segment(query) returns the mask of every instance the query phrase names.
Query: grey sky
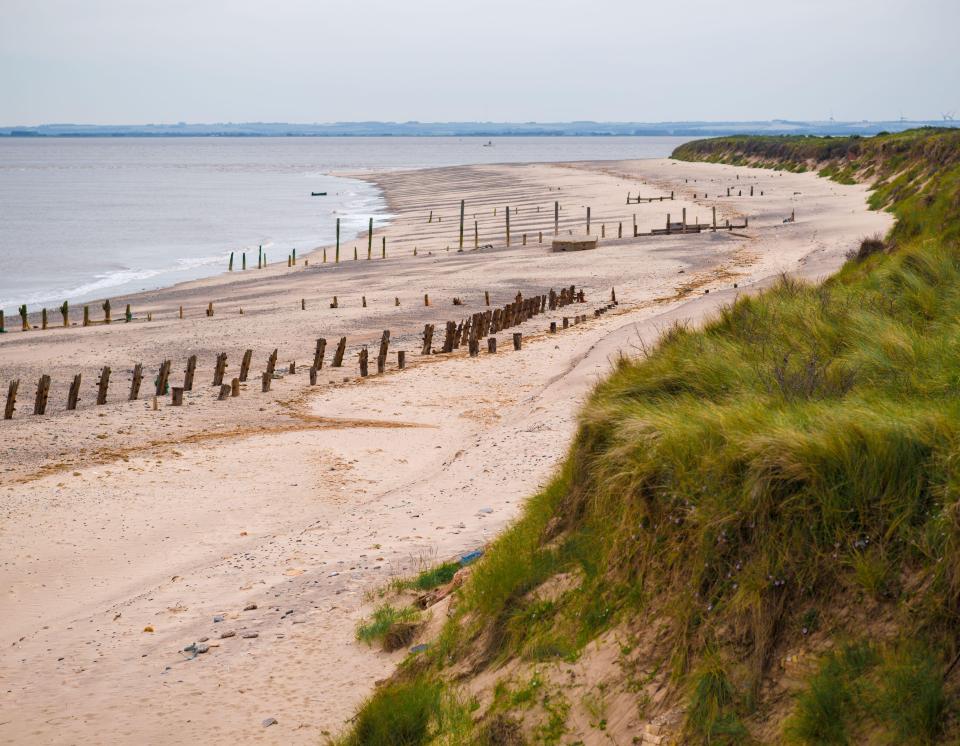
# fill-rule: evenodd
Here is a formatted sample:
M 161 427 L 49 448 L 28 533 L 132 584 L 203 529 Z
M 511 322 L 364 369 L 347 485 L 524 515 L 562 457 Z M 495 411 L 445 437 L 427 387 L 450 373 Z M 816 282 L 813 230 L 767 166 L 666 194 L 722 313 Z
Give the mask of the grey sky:
M 960 56 L 956 51 L 960 0 L 726 0 L 657 0 L 541 0 L 230 0 L 0 0 L 0 124 L 261 121 L 317 122 L 358 120 L 483 121 L 826 119 L 938 118 L 944 111 L 960 110 Z

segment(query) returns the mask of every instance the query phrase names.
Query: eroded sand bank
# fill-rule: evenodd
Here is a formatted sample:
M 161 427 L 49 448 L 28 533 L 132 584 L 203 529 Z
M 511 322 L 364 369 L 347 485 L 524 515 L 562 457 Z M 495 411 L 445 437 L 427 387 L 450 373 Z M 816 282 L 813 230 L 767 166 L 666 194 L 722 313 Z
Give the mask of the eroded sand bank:
M 569 444 L 578 405 L 619 352 L 634 353 L 674 319 L 698 320 L 724 302 L 785 270 L 816 279 L 835 269 L 861 236 L 887 230 L 889 215 L 867 212 L 863 187 L 838 185 L 813 176 L 661 161 L 446 168 L 365 176 L 383 187 L 394 215 L 383 260 L 379 232 L 368 262 L 366 239 L 344 245 L 339 266 L 312 253 L 308 267 L 252 269 L 129 298 L 138 319 L 129 324 L 8 333 L 0 338 L 0 386 L 22 379 L 16 419 L 0 423 L 0 681 L 0 743 L 314 742 L 341 728 L 358 703 L 400 658 L 356 644 L 353 629 L 366 609 L 364 592 L 424 564 L 484 545 L 515 515 L 525 497 L 547 480 Z M 587 304 L 539 316 L 500 336 L 499 354 L 420 356 L 422 327 L 484 310 L 484 290 L 495 305 L 572 283 L 586 291 Z M 198 383 L 181 408 L 151 407 L 146 394 L 160 361 L 171 359 L 175 386 L 189 354 L 199 355 Z M 749 230 L 632 239 L 632 215 L 643 232 L 681 214 L 707 222 L 714 204 L 721 221 L 749 216 Z M 613 237 L 621 220 L 626 238 L 601 240 L 599 250 L 569 254 L 550 254 L 554 199 L 562 204 L 561 231 L 581 233 L 591 205 L 593 232 Z M 228 352 L 231 378 L 245 349 L 254 349 L 253 376 L 238 398 L 218 403 L 211 382 L 215 354 Z M 400 372 L 391 353 L 387 374 L 359 381 L 355 355 L 362 344 L 375 344 L 384 328 L 392 332 L 391 352 L 406 350 L 408 369 Z M 308 387 L 306 371 L 317 336 L 328 338 L 327 361 L 340 335 L 350 342 L 343 369 L 321 371 L 318 387 Z M 279 349 L 280 370 L 296 359 L 299 370 L 260 393 L 259 374 L 271 349 Z M 47 415 L 31 416 L 34 383 L 42 372 L 54 378 Z M 101 365 L 113 368 L 110 403 L 95 407 L 93 388 Z M 139 361 L 146 369 L 142 401 L 125 402 L 130 367 Z M 69 380 L 79 371 L 85 380 L 79 410 L 62 412 Z M 580 312 L 589 322 L 548 336 L 549 321 Z M 676 201 L 626 206 L 626 193 L 670 194 Z M 203 636 L 220 645 L 191 661 L 180 649 Z M 466 251 L 457 253 L 459 200 L 467 202 Z M 620 307 L 597 320 L 591 310 L 607 300 L 615 286 Z M 520 208 L 511 218 L 512 247 L 504 246 L 503 210 Z M 523 331 L 523 350 L 513 352 L 508 333 Z M 473 250 L 474 213 L 481 243 L 492 248 Z M 116 316 L 127 299 L 113 299 Z M 796 223 L 781 222 L 795 208 Z

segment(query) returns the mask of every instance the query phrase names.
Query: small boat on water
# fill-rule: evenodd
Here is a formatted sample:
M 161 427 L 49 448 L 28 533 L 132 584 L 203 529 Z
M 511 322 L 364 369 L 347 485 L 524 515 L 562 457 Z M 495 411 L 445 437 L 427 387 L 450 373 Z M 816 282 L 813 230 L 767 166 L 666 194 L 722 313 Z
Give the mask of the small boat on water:
M 313 191 L 312 193 L 311 191 L 311 196 L 327 196 L 327 192 L 319 192 Z

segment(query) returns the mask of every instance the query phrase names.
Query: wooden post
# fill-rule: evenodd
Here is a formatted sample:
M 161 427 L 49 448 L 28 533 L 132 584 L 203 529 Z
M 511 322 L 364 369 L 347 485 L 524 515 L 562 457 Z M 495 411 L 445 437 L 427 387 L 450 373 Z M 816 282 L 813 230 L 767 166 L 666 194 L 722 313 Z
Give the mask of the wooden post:
M 315 355 L 314 356 L 313 367 L 318 370 L 322 369 L 325 353 L 326 343 L 327 343 L 325 338 L 318 338 L 316 341 Z
M 231 381 L 230 388 L 231 386 L 231 397 L 238 397 L 240 393 L 240 383 L 239 378 L 234 377 Z
M 342 363 L 345 351 L 347 337 L 341 337 L 336 348 L 332 362 L 330 367 L 342 367 Z
M 44 374 L 39 379 L 36 393 L 34 411 L 34 415 L 44 415 L 49 393 L 50 379 L 50 375 Z
M 227 353 L 224 352 L 217 355 L 212 385 L 215 386 L 219 386 L 223 384 L 223 379 L 227 365 Z M 158 392 L 159 394 L 164 392 Z
M 0 334 L 1 334 L 6 332 L 5 327 L 5 322 L 4 313 L 2 309 L 0 309 Z
M 382 235 L 382 254 L 381 258 L 384 259 L 386 258 L 386 237 Z
M 432 223 L 433 215 L 433 210 L 431 209 L 429 213 L 428 223 Z
M 316 385 L 318 372 L 316 367 L 311 367 L 309 370 L 309 382 L 311 386 Z
M 397 353 L 397 360 L 399 369 L 405 369 L 405 351 L 400 349 Z
M 47 309 L 43 307 L 41 314 L 41 326 L 42 330 L 46 330 L 48 326 L 48 322 Z
M 233 271 L 234 256 L 234 252 L 232 250 L 230 253 L 228 265 L 228 271 L 231 272 Z
M 505 220 L 506 242 L 506 246 L 510 248 L 510 210 L 508 205 L 505 212 Z
M 569 317 L 563 317 L 562 320 L 562 328 L 566 330 L 569 326 Z
M 133 401 L 137 399 L 142 381 L 142 363 L 138 363 L 134 365 L 132 373 L 131 384 L 128 400 Z
M 4 414 L 4 419 L 8 420 L 12 419 L 15 410 L 16 396 L 19 384 L 19 379 L 15 379 L 9 382 Z
M 428 294 L 424 294 L 424 306 L 427 307 L 430 305 L 429 298 Z
M 492 336 L 487 339 L 488 350 L 488 354 L 492 354 L 496 353 L 497 349 L 497 341 L 496 337 Z
M 211 318 L 214 314 L 213 302 L 209 302 L 208 305 L 206 312 L 206 316 Z
M 305 299 L 302 298 L 301 301 L 301 310 L 306 310 L 305 307 Z
M 426 355 L 431 353 L 432 340 L 434 329 L 434 325 L 429 323 L 425 325 L 423 335 L 423 345 L 421 354 Z
M 184 389 L 183 387 L 171 387 L 171 406 L 182 406 L 183 399 Z
M 459 239 L 459 248 L 462 249 L 464 244 L 464 228 L 465 206 L 465 200 L 462 199 L 460 205 Z
M 246 382 L 248 379 L 249 371 L 252 359 L 252 349 L 248 349 L 244 352 L 241 363 L 238 379 L 242 382 Z
M 261 374 L 261 380 L 262 392 L 269 392 L 271 387 L 272 375 L 266 371 Z
M 485 294 L 485 304 L 488 308 L 490 305 L 490 300 L 489 291 L 485 291 L 484 296 Z
M 28 331 L 29 329 L 28 313 L 26 304 L 20 305 L 18 310 L 21 317 L 22 331 Z
M 109 299 L 106 299 L 102 305 L 104 313 L 104 324 L 111 324 L 111 307 Z
M 550 333 L 554 335 L 557 331 L 557 325 L 556 321 L 552 321 L 551 323 L 550 321 Z
M 520 350 L 522 346 L 522 333 L 517 332 L 512 334 L 513 341 L 513 345 L 515 350 Z
M 288 369 L 288 373 L 292 375 L 297 373 L 296 372 L 296 365 L 295 361 L 290 361 Z
M 231 393 L 231 388 L 230 384 L 221 384 L 218 396 L 218 401 L 222 401 L 227 399 Z
M 132 319 L 132 314 L 131 305 L 126 303 L 125 313 L 124 317 L 125 323 L 129 323 Z
M 333 299 L 330 305 L 330 309 L 334 309 L 338 308 L 338 300 L 337 296 L 333 296 Z
M 559 202 L 555 200 L 554 207 L 554 236 L 559 235 Z
M 586 234 L 590 236 L 591 216 L 591 208 L 588 206 L 586 209 Z
M 474 241 L 475 249 L 479 248 L 478 233 L 478 223 L 475 219 L 474 224 Z
M 76 409 L 79 398 L 79 393 L 81 381 L 81 374 L 77 373 L 74 377 L 68 391 L 68 397 L 66 406 L 66 410 L 71 411 Z
M 242 256 L 242 270 L 246 271 L 246 255 L 244 251 L 241 256 Z
M 616 297 L 615 288 L 611 288 L 611 301 L 615 306 L 617 303 L 617 299 Z
M 367 307 L 367 304 L 365 296 L 366 295 L 362 296 L 362 307 L 365 308 Z
M 90 321 L 89 318 L 89 307 L 85 305 L 83 307 L 83 327 L 89 326 Z
M 368 377 L 368 352 L 366 347 L 363 347 L 359 354 L 359 359 L 360 377 Z
M 182 388 L 186 391 L 192 391 L 197 363 L 197 357 L 195 354 L 188 357 L 186 368 L 184 374 L 184 382 Z
M 666 233 L 669 235 L 671 232 L 671 217 L 669 213 L 667 214 L 666 223 Z
M 713 231 L 716 231 L 717 227 L 716 218 L 716 209 L 715 205 L 713 206 L 712 207 L 712 227 Z
M 388 352 L 390 337 L 390 330 L 384 330 L 382 334 L 378 355 L 378 372 L 382 374 Z
M 111 370 L 109 366 L 104 366 L 101 371 L 100 377 L 98 383 L 98 390 L 96 404 L 98 405 L 102 405 L 106 404 Z
M 171 369 L 171 360 L 166 360 L 161 363 L 156 382 L 155 395 L 160 396 L 167 394 L 169 374 Z
M 445 337 L 442 349 L 442 352 L 449 353 L 453 351 L 454 347 L 454 342 L 457 326 L 456 322 L 448 321 L 446 325 Z
M 682 228 L 683 232 L 686 232 L 687 225 L 686 212 L 686 207 L 682 208 Z
M 368 259 L 370 259 L 372 252 L 373 230 L 373 218 L 371 217 L 369 218 L 368 233 Z
M 340 219 L 339 216 L 336 220 L 336 240 L 335 259 L 336 264 L 339 262 L 340 248 Z

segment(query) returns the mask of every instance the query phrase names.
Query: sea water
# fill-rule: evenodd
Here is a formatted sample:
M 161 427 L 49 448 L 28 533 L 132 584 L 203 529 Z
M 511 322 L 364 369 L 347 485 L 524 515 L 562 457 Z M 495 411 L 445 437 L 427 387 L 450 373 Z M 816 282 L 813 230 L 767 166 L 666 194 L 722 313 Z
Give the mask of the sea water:
M 347 242 L 365 229 L 371 216 L 377 225 L 389 220 L 383 195 L 371 184 L 331 173 L 485 163 L 602 160 L 664 157 L 687 138 L 665 137 L 518 137 L 484 138 L 458 137 L 426 138 L 393 137 L 209 138 L 0 138 L 0 307 L 9 314 L 24 302 L 32 309 L 153 289 L 226 271 L 231 251 L 238 270 L 244 251 L 250 268 L 261 246 L 271 263 L 283 261 L 294 247 L 301 253 L 334 242 L 336 218 L 340 217 L 342 241 Z

